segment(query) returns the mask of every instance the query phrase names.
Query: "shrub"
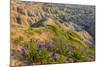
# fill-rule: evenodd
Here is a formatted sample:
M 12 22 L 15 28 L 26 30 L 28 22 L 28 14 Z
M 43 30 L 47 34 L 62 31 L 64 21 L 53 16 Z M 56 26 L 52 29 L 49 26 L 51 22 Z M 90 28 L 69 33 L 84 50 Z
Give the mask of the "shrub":
M 17 42 L 21 42 L 24 41 L 24 37 L 20 35 L 20 36 L 16 38 Z
M 55 62 L 60 63 L 66 63 L 66 57 L 62 55 L 57 55 L 57 61 Z
M 16 34 L 16 32 L 11 31 L 10 35 L 11 33 L 11 37 L 12 36 Z
M 87 60 L 85 55 L 83 51 L 79 50 L 74 50 L 73 54 L 72 52 L 72 57 L 78 60 L 79 61 L 86 61 Z
M 91 55 L 95 53 L 95 49 L 91 48 L 90 47 L 87 51 L 87 54 Z
M 24 46 L 28 45 L 27 46 L 25 58 L 26 60 L 32 63 L 33 62 L 47 63 L 47 61 L 50 56 L 49 57 L 49 52 L 47 50 L 43 49 L 41 49 L 42 47 L 42 45 L 36 43 L 26 42 L 26 44 Z M 49 60 L 48 62 L 50 63 Z M 22 51 L 23 53 L 23 50 Z

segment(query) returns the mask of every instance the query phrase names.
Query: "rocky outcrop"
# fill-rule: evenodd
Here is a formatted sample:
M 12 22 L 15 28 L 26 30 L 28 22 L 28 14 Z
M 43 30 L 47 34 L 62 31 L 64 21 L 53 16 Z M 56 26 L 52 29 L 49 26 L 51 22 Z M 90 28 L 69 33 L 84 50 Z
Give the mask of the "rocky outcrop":
M 11 22 L 13 22 L 24 25 L 26 25 L 30 26 L 35 24 L 39 22 L 45 18 L 54 18 L 58 20 L 62 23 L 66 23 L 71 21 L 77 30 L 78 31 L 86 30 L 89 33 L 93 36 L 95 35 L 94 30 L 95 32 L 95 19 L 94 21 L 95 17 L 94 18 L 95 14 L 94 16 L 95 11 L 94 8 L 96 7 L 92 6 L 84 6 L 84 7 L 79 5 L 75 5 L 71 6 L 72 5 L 67 5 L 61 4 L 63 5 L 53 4 L 39 3 L 40 4 L 35 3 L 33 4 L 29 2 L 17 2 L 19 3 L 13 2 L 15 3 L 10 3 L 12 4 L 11 13 L 12 15 L 10 16 L 14 18 L 14 22 L 13 19 Z

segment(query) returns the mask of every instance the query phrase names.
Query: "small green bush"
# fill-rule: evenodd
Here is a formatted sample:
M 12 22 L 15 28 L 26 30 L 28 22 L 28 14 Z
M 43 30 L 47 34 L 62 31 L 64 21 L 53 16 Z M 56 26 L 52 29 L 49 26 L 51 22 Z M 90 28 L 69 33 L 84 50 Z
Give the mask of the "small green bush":
M 32 63 L 33 62 L 39 62 L 44 64 L 47 63 L 51 63 L 49 52 L 45 49 L 42 49 L 40 50 L 37 43 L 35 43 L 28 42 L 24 43 L 25 45 L 23 46 L 27 46 L 25 58 L 26 60 Z M 48 59 L 49 57 L 49 61 Z M 47 62 L 47 60 L 48 60 L 48 61 Z
M 74 50 L 73 54 L 72 52 L 72 57 L 77 59 L 78 60 L 82 61 L 83 59 L 84 61 L 84 56 L 85 56 L 83 51 L 79 50 Z
M 23 41 L 24 41 L 24 37 L 22 36 L 20 36 L 15 39 L 20 43 Z
M 34 35 L 34 30 L 32 28 L 30 28 L 24 31 L 26 32 L 24 33 L 28 33 L 30 35 Z

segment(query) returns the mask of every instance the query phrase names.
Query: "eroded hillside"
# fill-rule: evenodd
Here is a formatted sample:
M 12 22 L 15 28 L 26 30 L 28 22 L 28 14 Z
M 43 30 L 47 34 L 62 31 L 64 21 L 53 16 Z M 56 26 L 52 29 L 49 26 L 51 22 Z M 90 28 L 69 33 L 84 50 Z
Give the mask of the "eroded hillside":
M 84 6 L 77 5 L 73 5 L 55 4 L 46 3 L 32 2 L 17 2 L 13 0 L 11 2 L 11 64 L 12 66 L 19 65 L 25 65 L 38 64 L 42 64 L 61 63 L 78 62 L 85 61 L 93 61 L 95 60 L 95 56 L 94 55 L 95 53 L 94 48 L 95 50 L 94 44 L 95 34 L 95 17 L 94 13 L 95 7 L 93 6 L 84 5 Z

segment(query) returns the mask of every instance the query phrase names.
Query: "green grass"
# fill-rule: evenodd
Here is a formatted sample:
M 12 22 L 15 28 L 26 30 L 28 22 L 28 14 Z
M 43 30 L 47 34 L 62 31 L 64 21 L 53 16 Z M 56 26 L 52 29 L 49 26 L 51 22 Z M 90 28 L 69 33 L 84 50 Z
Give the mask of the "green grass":
M 11 37 L 12 36 L 16 34 L 15 32 L 11 31 L 10 35 L 11 33 Z
M 34 30 L 30 28 L 24 32 L 28 33 L 30 35 L 34 35 Z
M 47 49 L 39 50 L 38 49 L 38 44 L 36 43 L 32 43 L 28 41 L 26 42 L 24 42 L 23 45 L 26 46 L 27 46 L 27 52 L 24 58 L 26 61 L 33 63 L 33 62 L 36 63 L 45 64 L 49 64 L 54 63 L 52 59 L 52 55 L 53 51 L 52 52 L 50 51 L 45 50 Z M 57 59 L 55 63 L 67 62 L 66 61 L 66 57 L 62 55 L 58 54 L 56 54 Z
M 24 42 L 24 37 L 23 36 L 18 36 L 16 39 L 20 44 L 23 40 Z
M 46 27 L 36 28 L 30 28 L 24 32 L 28 33 L 28 35 L 34 36 L 34 32 L 36 35 L 37 33 L 40 34 L 45 31 L 46 33 L 46 31 L 50 31 L 52 35 L 53 34 L 54 36 L 52 38 L 53 44 L 55 47 L 50 48 L 50 51 L 48 51 L 45 47 L 43 50 L 39 51 L 38 48 L 38 43 L 34 42 L 34 43 L 29 40 L 25 39 L 23 36 L 19 36 L 17 39 L 19 42 L 20 44 L 21 42 L 22 46 L 27 46 L 26 54 L 24 58 L 26 62 L 27 61 L 31 63 L 47 64 L 58 63 L 62 63 L 69 62 L 65 59 L 67 58 L 71 58 L 73 62 L 76 58 L 77 61 L 86 61 L 90 60 L 88 58 L 89 55 L 93 55 L 95 53 L 94 50 L 95 49 L 89 48 L 85 51 L 81 50 L 84 48 L 85 48 L 89 47 L 87 46 L 86 45 L 82 40 L 81 36 L 79 35 L 75 32 L 70 30 L 71 31 L 68 31 L 62 28 L 57 25 L 47 25 Z M 56 52 L 57 56 L 57 58 L 56 62 L 53 62 L 52 57 L 51 57 L 53 52 Z M 73 49 L 73 51 L 71 51 L 69 47 L 66 46 L 66 44 L 68 44 L 75 47 L 75 48 L 79 48 L 77 49 Z M 12 32 L 11 34 L 13 34 Z
M 87 54 L 91 55 L 95 53 L 95 49 L 94 48 L 90 48 L 87 50 Z
M 67 35 L 71 36 L 80 40 L 82 40 L 82 38 L 76 33 L 72 31 L 67 31 Z
M 71 44 L 76 47 L 81 48 L 79 49 L 87 47 L 86 44 L 81 41 L 82 39 L 77 33 L 70 31 L 66 31 L 61 28 L 60 29 L 57 25 L 53 26 L 55 25 L 48 25 L 48 29 L 52 30 L 55 34 L 55 37 L 57 42 L 56 43 L 59 42 L 59 44 L 64 46 L 64 42 L 65 44 L 66 42 Z M 58 40 L 59 41 L 57 41 L 57 40 Z M 61 47 L 61 46 L 60 45 L 60 47 Z

